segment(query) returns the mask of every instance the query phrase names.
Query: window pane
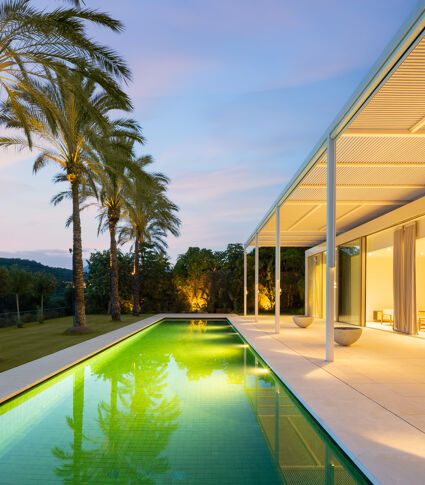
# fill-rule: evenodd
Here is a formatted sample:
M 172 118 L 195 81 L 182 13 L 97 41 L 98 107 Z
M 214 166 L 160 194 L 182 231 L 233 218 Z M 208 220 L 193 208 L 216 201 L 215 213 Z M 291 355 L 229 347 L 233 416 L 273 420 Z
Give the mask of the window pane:
M 339 321 L 358 325 L 360 324 L 361 284 L 361 266 L 360 239 L 358 239 L 346 244 L 339 246 L 339 308 Z

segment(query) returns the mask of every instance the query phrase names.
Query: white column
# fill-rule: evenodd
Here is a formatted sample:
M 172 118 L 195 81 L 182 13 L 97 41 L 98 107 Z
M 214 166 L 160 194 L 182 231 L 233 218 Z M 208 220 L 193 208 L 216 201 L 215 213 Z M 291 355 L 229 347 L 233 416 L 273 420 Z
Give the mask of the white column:
M 258 302 L 259 276 L 259 253 L 258 238 L 258 234 L 256 234 L 255 237 L 255 321 L 258 321 Z
M 326 236 L 327 248 L 327 262 L 326 269 L 327 273 L 326 284 L 326 361 L 334 361 L 334 332 L 335 310 L 335 254 L 336 222 L 335 218 L 336 208 L 336 165 L 335 140 L 329 135 L 327 146 L 327 232 Z
M 244 247 L 244 272 L 243 276 L 244 286 L 243 292 L 244 291 L 243 297 L 244 305 L 244 316 L 247 316 L 247 249 L 248 248 Z
M 308 282 L 308 259 L 307 252 L 305 252 L 305 306 L 305 315 L 308 315 L 308 295 L 309 291 Z
M 277 204 L 275 213 L 276 221 L 276 236 L 275 240 L 276 244 L 275 249 L 275 332 L 280 334 L 280 309 L 281 277 L 281 264 L 280 231 L 280 208 Z

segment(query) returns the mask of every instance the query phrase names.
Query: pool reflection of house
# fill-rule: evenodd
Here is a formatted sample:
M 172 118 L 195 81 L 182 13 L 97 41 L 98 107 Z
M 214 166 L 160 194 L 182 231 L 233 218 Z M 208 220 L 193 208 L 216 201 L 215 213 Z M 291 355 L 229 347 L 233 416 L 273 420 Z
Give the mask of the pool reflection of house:
M 326 318 L 326 354 L 328 360 L 333 360 L 333 334 L 335 321 L 362 326 L 370 326 L 417 335 L 425 331 L 425 2 L 421 1 L 381 56 L 371 71 L 339 114 L 288 185 L 248 239 L 244 248 L 255 246 L 256 276 L 255 313 L 258 317 L 258 268 L 259 248 L 263 246 L 285 247 L 294 246 L 310 248 L 306 251 L 306 313 L 319 318 Z M 280 291 L 280 265 L 276 264 L 276 296 Z M 280 307 L 276 304 L 276 331 L 279 331 Z M 280 264 L 280 250 L 275 255 Z M 245 263 L 245 289 L 247 280 Z
M 246 365 L 246 350 L 245 348 L 244 387 L 252 409 L 261 428 L 276 467 L 283 477 L 283 483 L 335 483 L 352 484 L 357 483 L 354 467 L 350 470 L 343 466 L 339 460 L 341 452 L 308 413 L 302 412 L 299 405 L 286 390 L 282 390 L 282 384 L 271 374 L 264 374 L 265 368 L 255 358 L 255 367 Z

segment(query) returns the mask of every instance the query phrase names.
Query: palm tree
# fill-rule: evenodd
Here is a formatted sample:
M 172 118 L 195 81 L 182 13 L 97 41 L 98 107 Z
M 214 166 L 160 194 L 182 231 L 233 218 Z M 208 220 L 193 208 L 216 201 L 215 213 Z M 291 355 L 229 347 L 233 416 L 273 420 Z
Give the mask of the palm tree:
M 104 13 L 84 8 L 57 8 L 51 11 L 41 10 L 32 6 L 29 0 L 7 0 L 0 5 L 0 89 L 11 104 L 19 119 L 31 145 L 31 133 L 26 121 L 25 110 L 22 109 L 16 89 L 25 89 L 32 91 L 32 84 L 35 79 L 44 79 L 49 71 L 62 72 L 64 64 L 89 76 L 109 91 L 116 93 L 118 89 L 110 76 L 127 79 L 130 74 L 126 65 L 116 53 L 90 39 L 86 31 L 86 23 L 92 23 L 119 33 L 123 27 L 121 23 Z M 109 76 L 103 76 L 101 72 L 106 72 Z M 74 4 L 78 5 L 78 1 L 74 0 Z
M 127 199 L 127 194 L 132 193 L 134 181 L 137 180 L 138 187 L 149 185 L 151 181 L 151 176 L 142 169 L 139 165 L 132 163 L 130 158 L 127 163 L 127 167 L 120 171 L 112 170 L 106 166 L 100 176 L 100 189 L 98 199 L 100 205 L 99 216 L 99 230 L 102 232 L 108 230 L 110 237 L 110 271 L 111 291 L 110 295 L 111 303 L 111 316 L 113 320 L 119 321 L 121 316 L 119 297 L 118 264 L 116 232 L 118 224 L 123 214 L 123 210 Z
M 96 198 L 99 208 L 98 217 L 99 221 L 98 233 L 108 230 L 110 237 L 110 311 L 112 320 L 121 321 L 121 313 L 119 297 L 118 262 L 117 250 L 116 229 L 122 215 L 122 211 L 126 194 L 130 189 L 133 179 L 138 179 L 141 183 L 150 181 L 150 175 L 143 170 L 134 160 L 133 148 L 136 142 L 141 144 L 144 142 L 139 125 L 133 120 L 126 120 L 126 135 L 123 140 L 121 136 L 121 129 L 123 121 L 120 120 L 119 126 L 113 125 L 112 130 L 113 134 L 99 154 L 100 160 L 99 168 L 96 172 L 94 180 L 95 184 L 88 185 L 82 197 L 83 201 L 89 198 Z M 64 197 L 71 198 L 71 191 L 65 191 L 55 196 L 54 200 Z M 84 209 L 94 204 L 88 203 L 80 208 Z M 68 218 L 67 226 L 72 222 L 72 218 Z M 130 132 L 132 134 L 131 138 L 127 137 Z M 118 166 L 113 163 L 119 161 Z
M 168 233 L 178 237 L 180 221 L 176 214 L 178 210 L 177 206 L 168 199 L 165 193 L 169 179 L 161 173 L 153 173 L 150 185 L 141 186 L 140 181 L 135 179 L 127 195 L 124 206 L 123 217 L 125 223 L 119 230 L 119 243 L 123 244 L 132 241 L 134 246 L 133 287 L 133 315 L 139 315 L 140 309 L 139 301 L 140 297 L 140 275 L 139 271 L 140 249 L 140 244 L 147 242 L 152 244 L 160 252 L 165 252 L 167 245 L 165 239 Z M 144 156 L 137 161 L 142 169 L 152 163 L 152 157 Z
M 90 331 L 86 328 L 80 210 L 81 194 L 85 192 L 85 186 L 94 185 L 94 177 L 109 160 L 102 161 L 99 154 L 111 134 L 110 128 L 112 124 L 109 114 L 111 110 L 128 110 L 132 107 L 126 95 L 112 97 L 109 93 L 99 89 L 94 80 L 85 78 L 78 72 L 68 70 L 60 76 L 50 77 L 49 82 L 34 86 L 32 92 L 21 90 L 19 94 L 27 125 L 38 141 L 34 146 L 40 153 L 34 163 L 33 170 L 35 174 L 48 163 L 53 163 L 59 167 L 61 171 L 56 177 L 57 182 L 69 182 L 71 191 L 73 236 L 73 280 L 75 291 L 75 324 L 69 331 L 83 333 Z M 9 102 L 0 118 L 8 127 L 23 128 L 22 122 Z M 5 146 L 29 147 L 29 141 L 22 137 L 2 137 L 0 142 Z M 133 136 L 132 131 L 128 129 L 126 120 L 118 121 L 114 125 L 120 127 L 120 136 Z M 59 197 L 54 200 L 55 204 L 64 199 Z

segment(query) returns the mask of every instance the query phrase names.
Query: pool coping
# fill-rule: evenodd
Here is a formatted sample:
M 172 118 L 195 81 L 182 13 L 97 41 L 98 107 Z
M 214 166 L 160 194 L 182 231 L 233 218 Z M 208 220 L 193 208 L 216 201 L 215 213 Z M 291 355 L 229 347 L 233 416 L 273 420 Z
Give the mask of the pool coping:
M 145 329 L 165 319 L 229 319 L 230 314 L 217 314 L 191 313 L 173 314 L 161 313 L 141 320 L 79 343 L 0 373 L 0 404 L 5 402 L 40 383 L 93 356 L 111 347 Z

